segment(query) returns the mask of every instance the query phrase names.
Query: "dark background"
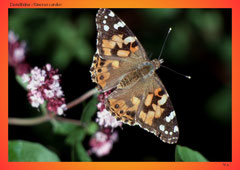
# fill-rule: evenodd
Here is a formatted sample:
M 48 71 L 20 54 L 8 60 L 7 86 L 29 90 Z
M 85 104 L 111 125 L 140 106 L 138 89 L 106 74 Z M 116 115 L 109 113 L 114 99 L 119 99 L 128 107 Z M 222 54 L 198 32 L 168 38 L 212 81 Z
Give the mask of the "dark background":
M 162 68 L 157 71 L 159 76 L 167 89 L 175 109 L 177 116 L 180 132 L 180 136 L 178 144 L 199 151 L 210 161 L 231 161 L 232 137 L 231 132 L 231 47 L 232 13 L 231 9 L 112 9 L 129 27 L 138 38 L 151 58 L 157 58 L 159 54 L 169 27 L 173 29 L 166 44 L 162 57 L 166 61 L 162 64 L 182 73 L 192 76 L 192 80 L 187 79 Z M 96 86 L 91 82 L 89 70 L 96 47 L 96 38 L 95 15 L 98 9 L 9 9 L 9 29 L 19 35 L 19 39 L 27 42 L 27 61 L 33 66 L 41 67 L 47 63 L 51 63 L 55 68 L 59 68 L 62 78 L 62 86 L 67 102 L 69 102 Z M 108 156 L 100 158 L 93 156 L 93 161 L 174 161 L 175 145 L 165 144 L 160 139 L 137 126 L 133 127 L 124 124 L 122 129 L 118 128 L 119 139 Z M 46 123 L 41 125 L 28 127 L 9 126 L 9 139 L 22 139 L 41 143 L 57 153 L 63 161 L 71 161 L 70 148 L 64 144 L 64 137 L 52 133 L 50 124 Z M 31 117 L 39 115 L 38 110 L 31 108 L 26 97 L 26 93 L 15 80 L 15 74 L 13 69 L 9 67 L 9 117 Z M 80 105 L 66 112 L 66 117 L 76 119 L 80 118 L 83 106 Z M 89 149 L 88 138 L 84 140 L 85 149 Z

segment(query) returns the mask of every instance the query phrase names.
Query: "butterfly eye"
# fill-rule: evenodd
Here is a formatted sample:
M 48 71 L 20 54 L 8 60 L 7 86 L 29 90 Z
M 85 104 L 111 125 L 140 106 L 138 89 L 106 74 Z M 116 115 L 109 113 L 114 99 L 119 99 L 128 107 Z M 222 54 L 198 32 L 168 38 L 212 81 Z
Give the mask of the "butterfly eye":
M 118 104 L 115 104 L 115 107 L 116 109 L 120 107 L 119 106 Z

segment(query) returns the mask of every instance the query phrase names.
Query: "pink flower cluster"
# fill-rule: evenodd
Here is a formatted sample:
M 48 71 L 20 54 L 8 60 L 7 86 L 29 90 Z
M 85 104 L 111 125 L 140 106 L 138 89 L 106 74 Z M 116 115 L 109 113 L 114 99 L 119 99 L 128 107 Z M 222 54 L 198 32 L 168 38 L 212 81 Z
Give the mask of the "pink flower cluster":
M 97 104 L 97 107 L 99 111 L 98 110 L 97 115 L 96 122 L 102 127 L 110 127 L 115 128 L 119 126 L 122 126 L 122 122 L 118 121 L 117 121 L 115 117 L 111 115 L 111 113 L 106 110 L 104 102 L 106 97 L 112 92 L 110 91 L 102 93 L 98 97 L 98 99 L 100 103 Z
M 110 128 L 105 128 L 107 129 L 103 129 L 103 131 L 99 131 L 90 139 L 90 143 L 91 149 L 89 150 L 89 154 L 90 154 L 94 153 L 96 156 L 101 157 L 106 155 L 109 154 L 113 146 L 113 143 L 117 141 L 118 137 L 118 133 L 116 132 L 112 133 Z
M 104 102 L 107 97 L 111 92 L 112 91 L 108 91 L 103 93 L 98 96 L 99 103 L 97 105 L 98 110 L 100 110 L 97 113 L 96 123 L 97 121 L 100 127 L 101 127 L 101 131 L 99 131 L 92 137 L 90 141 L 90 145 L 91 149 L 89 151 L 90 154 L 93 153 L 97 155 L 99 157 L 105 156 L 105 155 L 109 154 L 113 146 L 114 142 L 116 142 L 118 138 L 118 133 L 115 131 L 114 133 L 114 128 L 118 127 L 119 125 L 121 128 L 123 122 L 117 121 L 115 117 L 111 115 L 111 113 L 106 110 Z
M 20 42 L 18 41 L 18 37 L 15 35 L 13 31 L 9 31 L 8 38 L 8 61 L 10 66 L 14 67 L 15 71 L 18 75 L 21 75 L 25 73 L 29 72 L 30 68 L 29 64 L 25 61 L 26 57 L 25 56 L 26 43 L 24 42 Z
M 32 106 L 37 108 L 38 107 L 46 101 L 47 103 L 47 107 L 48 111 L 56 113 L 61 116 L 63 113 L 67 108 L 65 103 L 65 99 L 60 84 L 60 76 L 57 69 L 56 70 L 52 68 L 50 64 L 46 64 L 46 66 L 41 69 L 37 67 L 33 68 L 30 72 L 30 74 L 24 74 L 22 75 L 22 79 L 24 83 L 27 83 L 27 89 L 29 90 L 28 95 L 28 97 Z

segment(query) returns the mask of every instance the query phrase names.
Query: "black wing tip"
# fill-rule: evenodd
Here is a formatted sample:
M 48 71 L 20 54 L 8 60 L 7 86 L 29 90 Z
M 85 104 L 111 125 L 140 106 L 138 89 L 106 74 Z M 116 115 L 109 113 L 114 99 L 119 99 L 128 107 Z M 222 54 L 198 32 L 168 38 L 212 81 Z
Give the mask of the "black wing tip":
M 104 11 L 111 11 L 107 8 L 99 8 L 98 13 L 101 14 L 106 12 Z

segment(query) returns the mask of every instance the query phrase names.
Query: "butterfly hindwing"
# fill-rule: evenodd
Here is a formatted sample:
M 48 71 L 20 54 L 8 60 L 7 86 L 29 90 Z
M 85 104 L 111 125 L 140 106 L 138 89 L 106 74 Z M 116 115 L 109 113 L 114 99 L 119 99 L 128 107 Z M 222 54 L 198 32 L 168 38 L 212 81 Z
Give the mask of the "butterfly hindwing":
M 140 126 L 146 130 L 151 132 L 160 137 L 161 140 L 167 143 L 176 143 L 178 139 L 179 133 L 176 116 L 175 112 L 168 94 L 164 86 L 161 81 L 156 74 L 148 81 L 152 81 L 147 89 L 142 108 L 139 112 L 136 118 L 137 121 Z
M 111 93 L 106 100 L 105 103 L 106 108 L 119 120 L 125 123 L 132 125 L 136 124 L 138 122 L 135 122 L 137 116 L 139 112 L 142 108 L 144 96 L 144 92 L 147 87 L 147 85 L 142 79 L 132 86 L 131 90 L 130 91 L 128 87 L 122 88 L 118 88 Z

